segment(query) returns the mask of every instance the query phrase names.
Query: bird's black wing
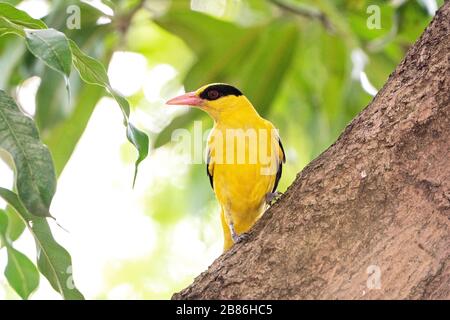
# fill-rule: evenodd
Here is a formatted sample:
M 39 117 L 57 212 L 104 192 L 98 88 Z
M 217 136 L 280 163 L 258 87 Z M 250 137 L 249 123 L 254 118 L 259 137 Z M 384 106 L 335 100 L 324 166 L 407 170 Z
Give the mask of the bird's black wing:
M 278 186 L 279 181 L 282 175 L 282 167 L 286 160 L 284 149 L 280 138 L 278 138 L 279 146 L 281 154 L 281 158 L 279 162 L 278 169 L 276 174 L 274 186 L 272 192 L 272 193 L 276 192 L 276 190 Z
M 209 178 L 210 183 L 213 190 L 214 190 L 213 175 L 213 171 L 214 165 L 215 164 L 211 163 L 211 156 L 209 148 L 207 149 L 206 164 L 206 172 Z

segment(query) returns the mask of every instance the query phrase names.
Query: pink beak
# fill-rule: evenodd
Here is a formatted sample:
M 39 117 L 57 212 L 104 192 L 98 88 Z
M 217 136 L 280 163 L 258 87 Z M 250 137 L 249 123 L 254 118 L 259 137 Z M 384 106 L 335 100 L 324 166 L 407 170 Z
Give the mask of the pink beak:
M 204 103 L 203 99 L 199 98 L 196 94 L 195 92 L 189 92 L 171 99 L 166 102 L 167 105 L 185 105 L 196 106 L 200 106 Z

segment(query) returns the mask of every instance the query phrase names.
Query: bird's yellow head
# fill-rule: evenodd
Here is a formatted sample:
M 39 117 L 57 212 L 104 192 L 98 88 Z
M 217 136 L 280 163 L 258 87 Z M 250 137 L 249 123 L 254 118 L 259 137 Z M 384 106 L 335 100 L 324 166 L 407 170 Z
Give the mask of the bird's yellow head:
M 169 105 L 185 105 L 197 107 L 209 113 L 213 118 L 217 119 L 221 114 L 231 112 L 238 107 L 242 107 L 243 105 L 250 104 L 246 97 L 242 93 L 240 90 L 228 84 L 220 83 L 214 83 L 203 86 L 195 91 L 189 92 L 174 98 L 166 102 Z

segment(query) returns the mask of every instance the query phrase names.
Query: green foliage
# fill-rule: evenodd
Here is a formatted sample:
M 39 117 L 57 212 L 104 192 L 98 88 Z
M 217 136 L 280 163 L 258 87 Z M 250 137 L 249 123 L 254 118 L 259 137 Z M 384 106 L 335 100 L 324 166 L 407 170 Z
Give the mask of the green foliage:
M 15 34 L 20 36 L 24 36 L 24 33 L 22 29 L 18 26 L 1 16 L 0 17 L 0 36 L 2 36 L 8 34 Z
M 83 53 L 73 41 L 71 41 L 70 46 L 74 55 L 74 64 L 83 80 L 88 83 L 102 86 L 110 92 L 121 108 L 123 114 L 126 127 L 126 135 L 128 140 L 135 146 L 138 151 L 138 158 L 135 163 L 135 171 L 133 181 L 133 187 L 135 183 L 138 171 L 138 166 L 146 157 L 148 153 L 149 143 L 148 136 L 129 122 L 130 108 L 128 101 L 119 94 L 114 91 L 110 85 L 108 77 L 105 69 L 101 63 Z
M 264 116 L 266 116 L 276 95 L 291 64 L 295 51 L 298 38 L 298 31 L 296 27 L 292 22 L 280 21 L 274 21 L 261 33 L 257 43 L 256 49 L 253 49 L 251 53 L 252 58 L 248 60 L 241 68 L 239 82 L 242 89 L 255 105 L 259 106 L 259 112 Z M 235 73 L 240 69 L 236 68 Z
M 30 52 L 45 63 L 49 67 L 63 75 L 66 82 L 67 89 L 70 95 L 69 83 L 68 79 L 70 75 L 72 62 L 72 55 L 67 38 L 64 34 L 54 29 L 42 29 L 38 30 L 30 29 L 25 29 L 26 44 Z
M 12 156 L 15 166 L 17 194 L 1 187 L 0 194 L 19 215 L 35 238 L 38 252 L 37 264 L 40 272 L 47 278 L 54 289 L 66 299 L 82 299 L 83 297 L 73 284 L 72 275 L 71 258 L 68 252 L 54 240 L 45 217 L 51 217 L 49 208 L 56 189 L 56 176 L 52 158 L 46 146 L 41 142 L 39 133 L 34 121 L 22 112 L 11 97 L 4 91 L 0 89 L 0 146 Z M 65 34 L 52 28 L 48 28 L 42 21 L 31 18 L 28 14 L 6 3 L 0 3 L 0 36 L 10 33 L 24 37 L 28 50 L 52 69 L 62 74 L 65 79 L 68 91 L 72 62 L 79 72 L 82 79 L 89 83 L 100 85 L 107 89 L 116 100 L 121 108 L 124 118 L 127 139 L 137 148 L 139 154 L 135 167 L 134 184 L 139 164 L 148 155 L 148 136 L 129 122 L 130 108 L 128 101 L 119 94 L 112 90 L 103 65 L 98 61 L 82 52 L 75 43 L 67 38 Z M 37 286 L 39 279 L 35 266 L 27 257 L 12 247 L 9 236 L 16 239 L 23 230 L 19 222 L 13 234 L 8 234 L 7 214 L 1 211 L 2 246 L 6 246 L 8 251 L 8 262 L 5 272 L 6 277 L 11 285 L 21 297 L 26 299 Z M 60 169 L 65 164 L 58 162 Z M 64 161 L 69 159 L 65 156 Z
M 68 78 L 70 74 L 71 66 L 73 62 L 79 72 L 81 77 L 88 83 L 100 85 L 108 89 L 108 90 L 118 103 L 124 115 L 124 123 L 126 127 L 126 135 L 128 139 L 136 148 L 138 152 L 138 158 L 135 164 L 135 172 L 133 182 L 133 186 L 136 178 L 139 164 L 147 156 L 149 143 L 147 135 L 129 123 L 129 119 L 130 109 L 128 101 L 119 94 L 113 91 L 109 84 L 109 80 L 106 74 L 104 67 L 95 59 L 84 54 L 73 41 L 70 42 L 63 33 L 53 29 L 20 29 L 19 26 L 25 27 L 31 25 L 35 25 L 41 27 L 45 27 L 44 23 L 39 24 L 24 12 L 16 9 L 12 10 L 8 4 L 3 3 L 4 8 L 9 9 L 0 15 L 7 23 L 0 24 L 0 30 L 5 29 L 3 34 L 14 33 L 25 36 L 28 49 L 48 66 L 64 75 L 67 89 L 70 93 Z M 72 61 L 72 53 L 75 57 Z M 20 20 L 24 17 L 24 21 Z
M 47 26 L 40 20 L 33 18 L 25 12 L 21 10 L 17 9 L 12 5 L 7 3 L 0 2 L 0 15 L 12 23 L 18 25 L 22 26 L 26 28 L 35 29 L 43 29 Z
M 73 62 L 75 67 L 78 71 L 82 79 L 89 84 L 93 84 L 105 87 L 109 90 L 110 89 L 109 80 L 105 69 L 103 65 L 97 60 L 83 53 L 79 48 L 74 41 L 70 40 L 70 47 L 73 53 Z
M 41 143 L 37 129 L 32 120 L 21 112 L 15 103 L 4 91 L 0 90 L 0 147 L 10 153 L 14 161 L 17 175 L 16 184 L 18 195 L 4 188 L 0 188 L 0 197 L 7 201 L 14 210 L 9 210 L 11 218 L 17 212 L 34 237 L 38 251 L 37 263 L 40 271 L 63 297 L 69 299 L 79 299 L 83 297 L 72 283 L 68 286 L 71 275 L 67 273 L 71 268 L 71 258 L 67 251 L 54 240 L 45 218 L 50 216 L 49 209 L 56 187 L 56 179 L 51 156 L 46 147 Z M 13 248 L 11 242 L 20 235 L 23 229 L 21 224 L 15 221 L 14 225 L 15 231 L 9 231 L 7 222 L 8 216 L 6 212 L 2 210 L 0 214 L 1 235 L 2 243 L 8 249 L 8 263 L 5 271 L 5 275 L 11 285 L 22 298 L 26 299 L 38 285 L 39 279 L 35 266 L 26 256 Z M 11 220 L 16 221 L 17 217 Z
M 20 218 L 15 211 L 11 206 L 7 206 L 5 210 L 3 210 L 6 215 L 7 215 L 8 223 L 6 234 L 7 239 L 8 239 L 13 242 L 19 238 L 22 234 L 25 228 L 25 226 L 24 222 Z
M 37 287 L 39 283 L 39 274 L 34 264 L 25 255 L 13 248 L 11 241 L 8 237 L 8 228 L 9 226 L 7 213 L 3 210 L 0 209 L 0 238 L 3 244 L 6 246 L 8 259 L 8 263 L 5 269 L 5 276 L 11 286 L 23 299 L 27 299 L 30 295 Z
M 5 269 L 5 276 L 10 284 L 13 288 L 23 299 L 27 299 L 30 295 L 37 287 L 39 284 L 39 274 L 34 264 L 29 260 L 27 256 L 18 251 L 11 246 L 7 246 L 8 258 L 8 263 Z
M 71 258 L 68 252 L 54 240 L 50 228 L 46 219 L 41 217 L 33 216 L 22 204 L 20 199 L 15 193 L 0 187 L 0 196 L 13 207 L 23 220 L 34 237 L 37 249 L 37 263 L 39 270 L 47 279 L 55 290 L 60 293 L 64 299 L 83 299 L 82 295 L 74 285 L 72 277 L 72 267 Z
M 51 156 L 47 148 L 41 143 L 38 131 L 32 120 L 21 112 L 13 100 L 4 91 L 0 90 L 0 147 L 9 152 L 14 160 L 17 173 L 16 186 L 21 199 L 25 206 L 32 214 L 43 217 L 50 216 L 49 208 L 56 189 L 56 179 Z
M 202 57 L 190 69 L 184 81 L 187 90 L 194 90 L 206 83 L 219 82 L 227 82 L 232 83 L 243 90 L 248 98 L 257 106 L 260 113 L 265 116 L 270 107 L 273 100 L 291 63 L 295 51 L 298 38 L 298 31 L 293 21 L 274 21 L 267 25 L 245 29 L 232 24 L 192 11 L 186 12 L 174 10 L 157 20 L 158 24 L 183 38 L 192 50 Z M 186 127 L 195 120 L 202 118 L 205 114 L 198 112 L 191 112 L 180 117 L 163 130 L 155 142 L 156 148 L 170 141 L 171 134 L 174 129 Z M 204 28 L 205 24 L 209 28 Z

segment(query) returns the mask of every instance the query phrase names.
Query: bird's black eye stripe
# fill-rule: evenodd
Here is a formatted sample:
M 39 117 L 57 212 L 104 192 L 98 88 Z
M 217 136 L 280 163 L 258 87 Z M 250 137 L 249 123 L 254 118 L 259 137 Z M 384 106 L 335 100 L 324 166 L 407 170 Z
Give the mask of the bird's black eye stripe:
M 210 86 L 203 90 L 204 91 L 200 94 L 200 98 L 208 100 L 215 100 L 221 97 L 231 95 L 239 96 L 243 93 L 236 88 L 230 85 L 224 84 L 215 84 Z

